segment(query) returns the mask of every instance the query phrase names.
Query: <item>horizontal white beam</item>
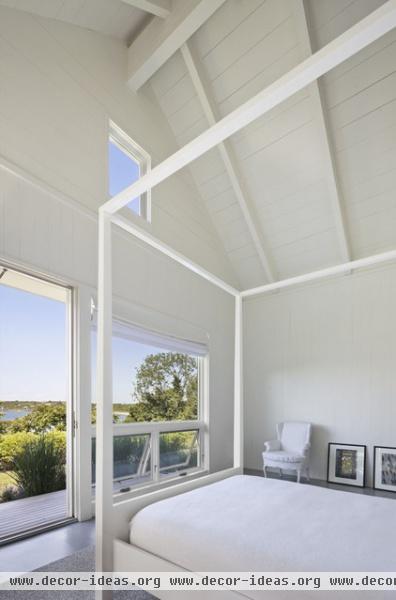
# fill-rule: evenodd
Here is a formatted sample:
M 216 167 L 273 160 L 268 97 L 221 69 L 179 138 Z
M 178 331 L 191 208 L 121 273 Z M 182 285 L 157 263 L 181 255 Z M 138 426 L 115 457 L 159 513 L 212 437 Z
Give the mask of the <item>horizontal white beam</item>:
M 170 0 L 122 0 L 122 2 L 146 12 L 164 19 L 170 15 L 171 9 Z
M 275 280 L 268 255 L 264 247 L 261 234 L 252 215 L 251 203 L 237 165 L 232 148 L 230 147 L 229 142 L 225 141 L 220 143 L 218 147 L 221 156 L 233 190 L 236 197 L 261 265 L 268 281 L 271 282 Z M 207 85 L 202 74 L 198 67 L 198 62 L 194 57 L 188 43 L 181 47 L 181 52 L 190 76 L 203 110 L 210 126 L 214 125 L 217 122 L 213 100 L 210 96 Z
M 317 79 L 361 50 L 391 30 L 396 26 L 396 0 L 389 0 L 385 4 L 287 73 L 282 77 L 225 117 L 154 168 L 149 173 L 105 203 L 102 208 L 107 212 L 115 213 L 131 201 L 130 199 L 138 196 L 157 185 L 212 148 Z
M 226 0 L 173 0 L 173 9 L 165 21 L 155 19 L 145 28 L 128 49 L 128 84 L 134 91 L 138 91 L 154 74 L 205 22 Z
M 245 298 L 263 294 L 289 287 L 337 275 L 350 272 L 350 271 L 396 260 L 396 250 L 386 252 L 344 263 L 298 276 L 286 279 L 247 290 L 241 292 L 241 298 Z
M 219 278 L 202 267 L 198 265 L 183 255 L 166 244 L 162 242 L 141 228 L 133 224 L 125 218 L 118 216 L 112 216 L 112 223 L 134 235 L 136 238 L 141 240 L 162 253 L 190 270 L 221 289 L 234 296 L 240 296 L 240 291 L 234 288 Z

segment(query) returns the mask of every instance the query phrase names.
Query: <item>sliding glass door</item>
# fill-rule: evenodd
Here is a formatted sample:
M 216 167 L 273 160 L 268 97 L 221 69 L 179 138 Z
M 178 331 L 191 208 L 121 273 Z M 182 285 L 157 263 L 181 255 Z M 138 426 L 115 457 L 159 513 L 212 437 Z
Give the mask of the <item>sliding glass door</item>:
M 73 475 L 72 384 L 72 289 L 4 267 L 0 266 L 0 543 L 44 528 L 73 517 Z

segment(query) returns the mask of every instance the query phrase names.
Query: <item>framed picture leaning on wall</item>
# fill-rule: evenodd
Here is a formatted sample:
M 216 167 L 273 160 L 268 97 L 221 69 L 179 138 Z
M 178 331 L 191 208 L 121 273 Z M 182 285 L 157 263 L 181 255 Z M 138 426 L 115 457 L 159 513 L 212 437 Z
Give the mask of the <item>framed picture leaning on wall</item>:
M 333 483 L 352 486 L 364 487 L 365 485 L 366 445 L 344 444 L 330 442 L 328 446 L 328 460 L 327 481 Z
M 374 489 L 396 492 L 396 448 L 392 447 L 374 446 L 374 464 L 373 485 Z

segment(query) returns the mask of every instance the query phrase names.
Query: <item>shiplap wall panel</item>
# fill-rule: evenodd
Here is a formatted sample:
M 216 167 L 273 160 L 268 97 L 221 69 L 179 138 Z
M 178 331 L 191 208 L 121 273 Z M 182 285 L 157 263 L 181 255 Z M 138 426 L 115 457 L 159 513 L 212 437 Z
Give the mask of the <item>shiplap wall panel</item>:
M 175 335 L 202 339 L 209 343 L 211 366 L 210 381 L 212 432 L 215 439 L 211 440 L 211 468 L 215 470 L 231 466 L 233 453 L 233 413 L 229 402 L 233 395 L 234 299 L 230 296 L 148 247 L 114 228 L 113 241 L 113 254 L 114 310 L 118 315 L 148 327 Z M 51 276 L 59 277 L 77 286 L 89 287 L 95 295 L 97 271 L 97 221 L 90 215 L 60 200 L 56 196 L 0 168 L 0 242 L 1 258 Z M 81 310 L 90 310 L 88 305 Z M 172 234 L 177 234 L 177 226 Z
M 158 108 L 146 95 L 131 94 L 125 83 L 126 49 L 120 41 L 67 24 L 30 15 L 22 11 L 0 8 L 0 44 L 3 51 L 0 69 L 3 85 L 2 101 L 0 105 L 0 154 L 35 176 L 94 211 L 107 199 L 107 138 L 108 118 L 112 119 L 151 154 L 154 164 L 171 154 L 176 147 L 166 122 Z M 214 229 L 206 208 L 197 193 L 193 194 L 184 176 L 174 178 L 153 192 L 153 233 L 217 274 L 234 283 L 238 283 Z M 175 239 L 173 228 L 167 226 L 174 219 L 180 231 Z
M 56 19 L 105 34 L 114 36 L 125 41 L 129 40 L 135 36 L 147 20 L 146 13 L 120 0 L 4 0 L 0 0 L 0 6 L 4 6 L 27 11 L 35 15 L 51 19 Z
M 245 416 L 246 432 L 245 439 L 246 467 L 260 468 L 263 441 L 274 438 L 276 423 L 285 420 L 305 420 L 313 423 L 311 476 L 326 479 L 327 457 L 327 443 L 331 441 L 368 445 L 368 482 L 372 484 L 372 445 L 393 445 L 396 434 L 396 382 L 394 366 L 396 359 L 396 321 L 393 316 L 396 299 L 396 266 L 386 268 L 358 273 L 298 289 L 248 300 L 245 306 L 245 391 L 247 399 Z

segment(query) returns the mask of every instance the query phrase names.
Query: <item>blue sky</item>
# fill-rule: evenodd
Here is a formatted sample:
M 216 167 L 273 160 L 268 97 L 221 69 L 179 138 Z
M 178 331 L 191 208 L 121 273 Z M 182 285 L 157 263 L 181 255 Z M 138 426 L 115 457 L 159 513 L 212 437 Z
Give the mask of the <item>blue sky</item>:
M 0 400 L 45 401 L 64 401 L 67 396 L 67 380 L 68 372 L 66 350 L 66 308 L 63 303 L 5 286 L 0 283 Z M 114 402 L 131 402 L 131 395 L 136 368 L 148 353 L 159 351 L 154 348 L 137 344 L 121 339 L 116 339 L 113 344 Z M 138 179 L 139 175 L 139 166 L 113 144 L 109 142 L 109 192 L 111 197 Z M 96 336 L 92 334 L 92 352 L 93 376 L 95 377 Z M 136 202 L 132 202 L 131 209 L 136 210 Z
M 67 392 L 66 341 L 66 304 L 0 284 L 0 400 L 30 400 L 34 401 L 65 400 Z
M 139 165 L 123 152 L 113 143 L 109 141 L 109 151 L 108 155 L 109 161 L 109 193 L 111 197 L 115 195 L 139 179 Z M 136 200 L 131 201 L 128 206 L 135 212 L 139 213 L 139 202 L 137 198 Z
M 66 307 L 64 303 L 9 287 L 0 284 L 0 400 L 43 401 L 65 401 L 67 396 L 67 381 L 68 373 L 66 347 Z M 162 350 L 116 337 L 113 341 L 113 378 L 114 402 L 128 403 L 132 400 L 131 396 L 136 369 L 148 354 Z M 92 349 L 91 355 L 93 399 L 95 392 L 96 364 L 96 332 L 91 335 Z

